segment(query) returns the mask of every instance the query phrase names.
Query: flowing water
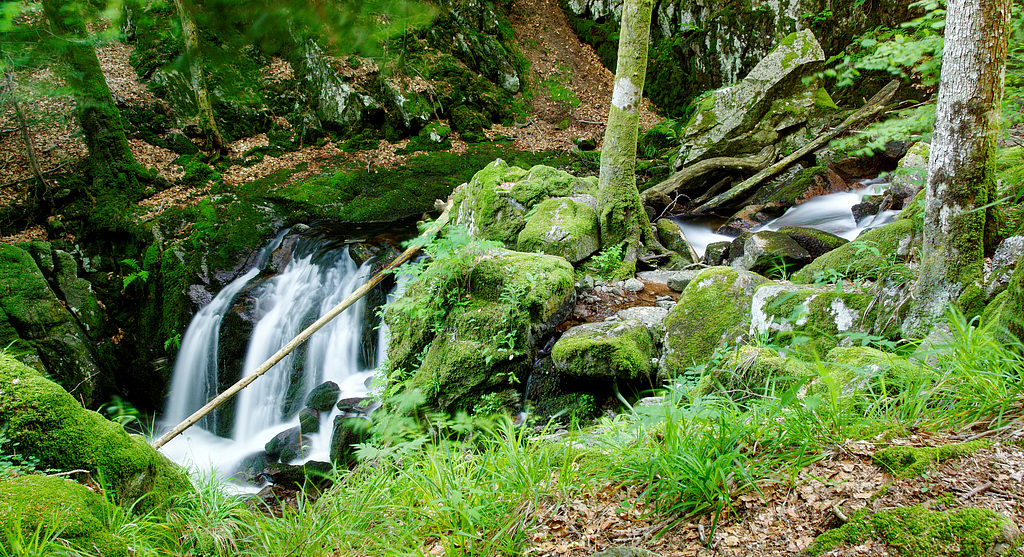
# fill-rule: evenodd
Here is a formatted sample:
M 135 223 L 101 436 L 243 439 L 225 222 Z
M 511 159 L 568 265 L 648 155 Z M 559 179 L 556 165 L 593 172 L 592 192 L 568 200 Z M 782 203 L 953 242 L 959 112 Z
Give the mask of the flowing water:
M 865 195 L 873 195 L 883 192 L 889 184 L 880 179 L 861 182 L 864 187 L 845 192 L 840 192 L 816 197 L 790 208 L 781 216 L 761 226 L 753 231 L 773 231 L 786 226 L 800 226 L 818 229 L 832 233 L 849 240 L 853 240 L 866 229 L 877 227 L 892 221 L 900 211 L 885 211 L 878 214 L 862 217 L 859 222 L 854 219 L 851 208 L 860 202 Z M 701 257 L 710 243 L 721 241 L 730 241 L 735 237 L 714 232 L 708 220 L 687 220 L 681 218 L 677 220 L 687 239 Z
M 300 241 L 289 263 L 280 273 L 259 282 L 260 268 L 254 268 L 228 285 L 206 306 L 199 311 L 186 331 L 177 360 L 162 426 L 171 428 L 211 399 L 222 378 L 219 338 L 225 315 L 239 304 L 240 294 L 249 298 L 246 312 L 254 321 L 241 370 L 247 375 L 313 321 L 347 297 L 369 277 L 368 264 L 358 268 L 344 249 L 318 254 L 316 246 Z M 260 450 L 272 436 L 298 424 L 297 414 L 311 388 L 330 380 L 341 386 L 341 398 L 365 396 L 378 357 L 364 354 L 364 345 L 376 346 L 378 332 L 371 343 L 362 343 L 365 299 L 360 299 L 238 395 L 230 437 L 213 435 L 215 418 L 206 419 L 166 445 L 162 451 L 173 460 L 200 470 L 229 475 L 241 459 Z M 312 446 L 311 459 L 327 461 L 333 416 L 321 416 L 321 433 L 310 436 Z

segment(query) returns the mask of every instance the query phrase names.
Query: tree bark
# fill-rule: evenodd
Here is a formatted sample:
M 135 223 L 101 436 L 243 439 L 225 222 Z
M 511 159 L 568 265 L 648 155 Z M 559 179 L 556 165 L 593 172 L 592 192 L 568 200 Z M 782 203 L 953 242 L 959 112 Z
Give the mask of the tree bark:
M 948 0 L 944 49 L 933 139 L 929 160 L 924 221 L 924 237 L 919 277 L 914 287 L 914 302 L 902 327 L 905 337 L 924 336 L 952 302 L 963 306 L 981 293 L 986 222 L 986 205 L 995 199 L 994 164 L 1000 106 L 1002 102 L 1008 44 L 1010 0 Z
M 142 195 L 141 177 L 145 171 L 136 163 L 129 146 L 121 120 L 88 34 L 78 1 L 43 0 L 43 7 L 51 29 L 58 40 L 58 45 L 67 67 L 65 75 L 74 95 L 76 115 L 83 130 L 87 146 L 92 188 L 90 192 L 96 202 L 88 220 L 101 229 L 115 230 L 122 229 L 126 220 L 128 206 Z
M 214 151 L 221 155 L 226 155 L 228 151 L 227 145 L 217 126 L 207 88 L 202 53 L 199 41 L 198 29 L 194 17 L 184 4 L 184 0 L 174 0 L 184 37 L 185 49 L 189 67 L 191 86 L 195 94 L 202 124 L 211 141 Z
M 638 109 L 641 102 L 648 55 L 648 40 L 653 4 L 653 0 L 626 0 L 623 6 L 616 73 L 601 157 L 598 198 L 601 209 L 599 215 L 601 243 L 605 248 L 627 243 L 625 264 L 635 266 L 641 236 L 650 233 L 650 222 L 642 206 L 635 179 L 636 151 L 639 119 Z
M 715 172 L 741 173 L 752 174 L 762 170 L 772 162 L 776 153 L 774 145 L 763 148 L 756 156 L 746 157 L 717 157 L 703 160 L 686 167 L 672 175 L 662 182 L 645 190 L 641 196 L 644 205 L 651 206 L 666 206 L 672 203 L 672 195 L 679 191 L 693 188 L 706 178 L 708 174 Z
M 26 154 L 30 167 L 38 185 L 35 193 L 36 197 L 46 200 L 49 189 L 37 159 L 28 129 L 28 124 L 21 108 L 20 102 L 17 97 L 17 84 L 14 80 L 12 75 L 9 74 L 5 76 L 4 88 L 8 90 L 10 95 L 10 101 L 14 109 L 19 130 L 26 149 Z

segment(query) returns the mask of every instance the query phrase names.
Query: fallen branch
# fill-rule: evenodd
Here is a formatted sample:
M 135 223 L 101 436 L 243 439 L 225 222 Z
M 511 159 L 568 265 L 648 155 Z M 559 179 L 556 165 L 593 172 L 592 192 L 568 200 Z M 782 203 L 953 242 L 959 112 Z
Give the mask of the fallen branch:
M 744 194 L 757 186 L 766 179 L 780 172 L 799 159 L 823 146 L 858 122 L 881 112 L 895 93 L 899 85 L 898 80 L 893 80 L 884 87 L 862 107 L 847 118 L 837 127 L 820 135 L 802 148 L 744 181 L 693 210 L 691 214 L 706 213 Z
M 391 271 L 405 262 L 423 246 L 428 238 L 437 232 L 447 223 L 452 205 L 452 197 L 448 198 L 441 214 L 431 227 L 420 236 L 421 241 L 415 242 L 386 267 L 315 322 L 305 329 L 258 367 L 155 441 L 152 445 L 153 449 L 158 449 L 211 412 L 265 373 L 310 336 L 329 322 L 343 311 L 365 295 Z
M 762 149 L 755 157 L 719 157 L 703 160 L 689 166 L 675 173 L 665 180 L 647 189 L 641 194 L 643 203 L 647 205 L 667 205 L 666 201 L 670 199 L 676 191 L 689 189 L 694 186 L 708 174 L 717 171 L 748 173 L 755 173 L 764 169 L 773 161 L 776 153 L 774 145 L 769 145 Z

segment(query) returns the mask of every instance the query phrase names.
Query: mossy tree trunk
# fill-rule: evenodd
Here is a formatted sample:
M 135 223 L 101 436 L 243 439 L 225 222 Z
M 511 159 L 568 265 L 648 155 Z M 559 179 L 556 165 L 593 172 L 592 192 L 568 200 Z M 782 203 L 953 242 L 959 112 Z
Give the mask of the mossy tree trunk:
M 95 202 L 89 218 L 92 224 L 102 229 L 122 229 L 126 220 L 128 206 L 140 197 L 143 189 L 141 180 L 146 176 L 145 169 L 138 165 L 131 152 L 119 114 L 104 76 L 88 32 L 79 2 L 63 0 L 42 0 L 43 7 L 67 70 L 65 76 L 74 96 L 77 118 L 83 130 L 87 146 L 92 188 L 90 193 Z
M 638 127 L 638 109 L 641 103 L 648 56 L 648 40 L 653 4 L 652 0 L 627 0 L 623 5 L 615 80 L 601 155 L 598 198 L 600 205 L 600 230 L 602 246 L 606 248 L 626 243 L 626 265 L 635 266 L 641 238 L 650 234 L 650 222 L 643 208 L 637 187 L 635 174 Z
M 228 151 L 226 143 L 217 126 L 208 92 L 199 37 L 198 28 L 191 12 L 185 5 L 185 0 L 174 0 L 184 37 L 186 56 L 188 61 L 191 86 L 195 94 L 200 115 L 201 124 L 209 138 L 215 151 L 222 155 L 226 155 Z
M 1010 10 L 1010 0 L 948 0 L 945 41 L 926 191 L 926 207 L 924 219 L 924 239 L 919 277 L 915 287 L 914 301 L 903 327 L 904 336 L 914 337 L 924 335 L 952 302 L 967 309 L 980 297 L 986 229 L 994 224 L 987 216 L 985 207 L 995 197 L 994 164 L 1007 54 Z

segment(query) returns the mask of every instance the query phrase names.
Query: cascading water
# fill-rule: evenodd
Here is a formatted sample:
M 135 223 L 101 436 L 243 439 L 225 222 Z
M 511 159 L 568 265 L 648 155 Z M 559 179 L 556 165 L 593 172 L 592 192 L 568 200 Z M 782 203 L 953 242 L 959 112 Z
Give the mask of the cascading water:
M 802 226 L 827 231 L 849 240 L 853 240 L 866 229 L 876 227 L 891 221 L 899 211 L 885 211 L 875 216 L 866 216 L 858 222 L 854 219 L 851 208 L 866 195 L 876 194 L 884 190 L 887 183 L 879 179 L 862 182 L 864 187 L 845 192 L 841 192 L 819 196 L 790 208 L 781 216 L 761 226 L 753 231 L 774 230 L 787 226 Z M 677 220 L 687 239 L 698 255 L 702 256 L 710 243 L 721 241 L 731 241 L 734 237 L 713 232 L 708 221 L 688 221 L 683 218 Z
M 354 291 L 369 275 L 368 263 L 358 268 L 344 249 L 318 254 L 315 246 L 300 240 L 290 261 L 280 273 L 258 283 L 259 268 L 253 269 L 227 286 L 206 306 L 199 311 L 187 330 L 178 356 L 163 425 L 170 428 L 203 405 L 212 395 L 218 384 L 219 324 L 237 302 L 240 293 L 250 297 L 248 314 L 254 322 L 241 371 L 247 375 L 308 325 Z M 222 473 L 230 473 L 236 463 L 248 454 L 261 450 L 268 440 L 283 429 L 298 423 L 296 415 L 311 389 L 324 381 L 332 381 L 341 386 L 341 398 L 365 396 L 373 369 L 360 365 L 360 361 L 376 362 L 371 358 L 361 357 L 364 301 L 360 300 L 311 337 L 307 342 L 238 394 L 230 438 L 218 437 L 212 433 L 214 420 L 209 420 L 166 445 L 163 452 L 180 463 L 188 462 L 201 469 L 212 468 Z M 313 458 L 326 454 L 330 428 L 326 426 L 327 436 L 312 436 Z

